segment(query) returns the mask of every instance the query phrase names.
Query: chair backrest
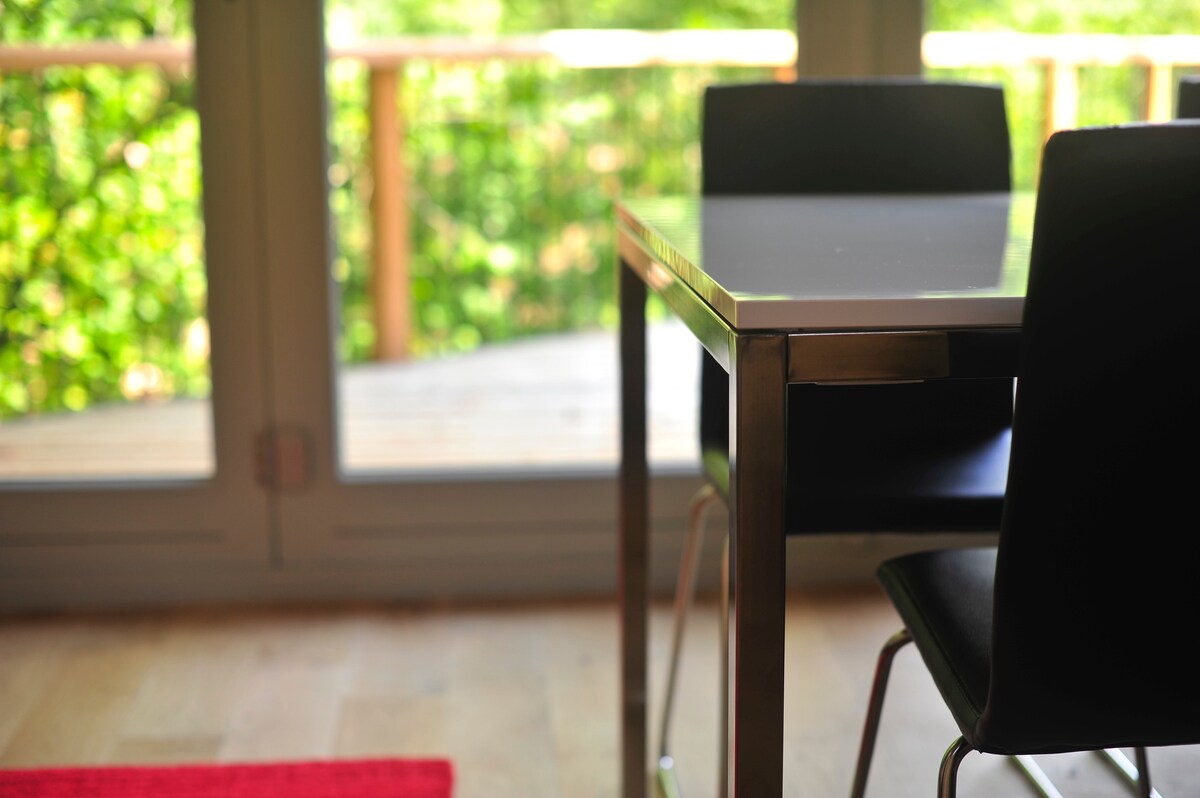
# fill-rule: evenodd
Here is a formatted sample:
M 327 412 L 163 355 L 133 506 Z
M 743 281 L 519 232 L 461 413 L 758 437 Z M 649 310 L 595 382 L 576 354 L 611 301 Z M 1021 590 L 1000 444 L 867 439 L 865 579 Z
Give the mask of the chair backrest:
M 1054 134 L 1044 150 L 1023 325 L 1009 474 L 995 580 L 990 694 L 981 722 L 993 729 L 1027 729 L 1030 747 L 1057 748 L 1068 736 L 1080 750 L 1089 742 L 1110 747 L 1123 739 L 1165 744 L 1200 741 L 1200 679 L 1192 652 L 1200 606 L 1200 539 L 1195 522 L 1200 444 L 1200 381 L 1196 376 L 1200 336 L 1200 125 L 1199 121 L 1082 129 Z M 1028 733 L 1028 716 L 1051 719 Z
M 915 77 L 891 78 L 713 85 L 705 91 L 702 120 L 702 192 L 707 195 L 762 194 L 986 192 L 1011 190 L 1011 148 L 1003 88 L 997 85 L 930 81 Z M 856 430 L 868 435 L 915 430 L 923 434 L 929 425 L 948 423 L 957 415 L 957 424 L 989 430 L 1006 427 L 1011 421 L 1012 380 L 1003 379 L 924 384 L 893 390 L 888 386 L 855 390 L 858 401 L 847 401 L 846 392 L 821 386 L 792 386 L 790 402 L 803 404 L 805 413 L 827 429 Z M 728 375 L 705 353 L 701 381 L 700 434 L 702 451 L 725 451 L 728 440 Z M 946 410 L 931 421 L 928 407 Z
M 919 78 L 898 77 L 867 80 L 812 81 L 711 86 L 705 91 L 702 126 L 702 191 L 706 194 L 753 194 L 1008 191 L 1011 184 L 1011 152 L 1003 90 L 1000 86 L 929 81 Z
M 1200 73 L 1183 77 L 1180 81 L 1178 92 L 1176 116 L 1180 118 L 1200 118 Z

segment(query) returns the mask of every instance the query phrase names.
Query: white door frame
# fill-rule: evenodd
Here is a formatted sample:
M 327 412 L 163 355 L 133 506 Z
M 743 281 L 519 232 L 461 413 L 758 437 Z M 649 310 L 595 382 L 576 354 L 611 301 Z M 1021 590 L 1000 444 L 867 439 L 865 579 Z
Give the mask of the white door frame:
M 265 425 L 269 408 L 264 378 L 264 329 L 258 322 L 263 306 L 262 283 L 255 260 L 260 247 L 258 198 L 242 187 L 246 175 L 253 172 L 254 154 L 245 135 L 202 135 L 209 319 L 211 334 L 212 403 L 216 474 L 195 480 L 0 483 L 0 606 L 72 604 L 100 600 L 123 603 L 174 591 L 181 573 L 198 580 L 239 570 L 260 571 L 269 568 L 276 520 L 267 491 L 256 482 L 255 439 Z M 213 17 L 246 15 L 246 4 L 197 0 L 197 103 L 204 127 L 232 128 L 255 104 L 255 89 L 246 61 L 253 51 L 245 23 Z

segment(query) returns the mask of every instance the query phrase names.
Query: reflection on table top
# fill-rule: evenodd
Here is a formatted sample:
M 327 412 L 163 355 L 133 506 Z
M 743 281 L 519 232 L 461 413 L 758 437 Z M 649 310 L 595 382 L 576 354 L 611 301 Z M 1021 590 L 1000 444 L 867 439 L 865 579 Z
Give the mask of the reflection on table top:
M 1027 277 L 1034 195 L 1001 193 L 942 195 L 850 195 L 667 197 L 626 200 L 616 206 L 620 224 L 721 314 L 734 329 L 849 329 L 1019 325 Z

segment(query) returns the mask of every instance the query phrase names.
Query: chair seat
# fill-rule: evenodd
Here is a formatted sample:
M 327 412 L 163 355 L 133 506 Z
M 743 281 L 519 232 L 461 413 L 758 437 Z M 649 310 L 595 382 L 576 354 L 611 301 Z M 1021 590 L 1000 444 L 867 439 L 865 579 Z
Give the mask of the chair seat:
M 1200 739 L 1195 720 L 1197 694 L 1190 660 L 1184 657 L 1156 658 L 1156 644 L 1168 639 L 1182 621 L 1168 612 L 1096 623 L 1097 628 L 1083 630 L 1082 636 L 1097 649 L 1090 653 L 1105 664 L 1094 672 L 1062 673 L 1062 680 L 1040 685 L 1022 682 L 997 703 L 992 686 L 995 574 L 999 555 L 996 546 L 917 552 L 885 561 L 876 572 L 918 650 L 967 744 L 979 752 L 1004 755 L 1029 755 L 1118 748 L 1196 744 Z M 1149 659 L 1167 689 L 1131 677 L 1114 693 L 1110 672 L 1122 672 L 1120 664 L 1130 657 Z M 1031 658 L 1027 650 L 1020 666 L 1042 671 L 1055 666 L 1054 656 Z M 1107 634 L 1110 626 L 1114 640 L 1134 628 L 1142 645 L 1122 648 L 1111 644 Z M 1086 592 L 1064 578 L 1064 590 Z M 1188 605 L 1188 601 L 1163 602 L 1163 608 Z M 1174 583 L 1167 589 L 1185 593 L 1189 588 Z M 1053 606 L 1043 610 L 1049 618 L 1059 614 Z M 1145 572 L 1134 564 L 1131 572 Z M 1076 630 L 1064 627 L 1064 635 Z
M 878 577 L 911 635 L 966 741 L 977 750 L 995 753 L 1008 753 L 988 748 L 977 736 L 978 721 L 987 702 L 990 672 L 989 646 L 991 641 L 994 576 L 998 550 L 994 547 L 974 547 L 913 553 L 886 561 L 878 570 Z
M 846 435 L 837 445 L 823 444 L 816 448 L 820 456 L 804 458 L 805 441 L 793 441 L 790 446 L 787 494 L 787 531 L 789 535 L 866 532 L 926 533 L 999 529 L 1008 474 L 1011 426 L 950 439 L 943 437 Z M 727 453 L 709 447 L 702 455 L 706 475 L 725 497 L 730 480 Z

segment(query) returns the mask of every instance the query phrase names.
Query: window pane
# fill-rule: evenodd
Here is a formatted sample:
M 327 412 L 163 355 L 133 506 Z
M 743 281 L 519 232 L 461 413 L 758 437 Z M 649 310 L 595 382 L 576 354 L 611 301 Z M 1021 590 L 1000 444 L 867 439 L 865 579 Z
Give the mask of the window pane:
M 362 1 L 328 3 L 331 187 L 337 246 L 333 269 L 341 291 L 339 427 L 343 468 L 349 471 L 495 471 L 552 468 L 612 469 L 617 461 L 616 239 L 612 205 L 620 197 L 698 190 L 700 100 L 704 86 L 715 81 L 768 79 L 776 72 L 767 50 L 742 44 L 765 64 L 738 68 L 710 62 L 713 41 L 695 35 L 747 32 L 700 30 L 670 39 L 616 30 L 548 30 L 506 8 L 486 19 L 470 15 L 387 20 L 387 13 L 365 15 Z M 650 458 L 656 466 L 694 468 L 697 458 L 695 413 L 700 348 L 658 304 L 651 306 Z M 790 65 L 794 40 L 787 30 L 773 30 L 778 61 Z M 669 66 L 644 54 L 657 47 L 686 63 Z M 418 41 L 398 35 L 424 30 L 441 35 Z M 608 19 L 609 26 L 638 24 L 634 19 Z
M 49 0 L 6 3 L 0 10 L 0 304 L 0 480 L 203 476 L 213 473 L 203 236 L 200 202 L 199 133 L 190 63 L 191 3 L 180 0 L 97 2 Z

